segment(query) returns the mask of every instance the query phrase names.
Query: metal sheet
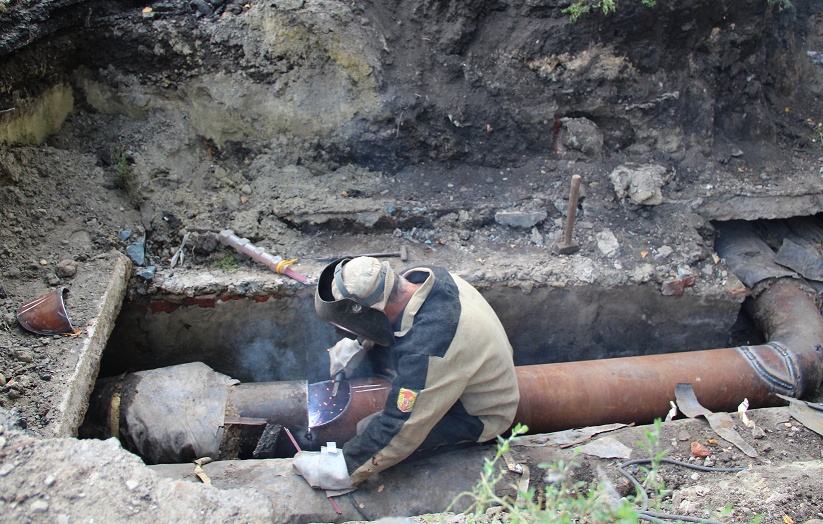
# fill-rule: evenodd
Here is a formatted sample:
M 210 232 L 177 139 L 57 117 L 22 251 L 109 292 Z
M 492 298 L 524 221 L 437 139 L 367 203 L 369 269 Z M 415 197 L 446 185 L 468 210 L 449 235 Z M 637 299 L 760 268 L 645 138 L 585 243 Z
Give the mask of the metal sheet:
M 683 414 L 690 418 L 695 418 L 702 415 L 709 423 L 712 429 L 722 438 L 736 446 L 747 455 L 751 457 L 757 457 L 758 453 L 751 445 L 744 441 L 740 435 L 734 429 L 735 423 L 728 413 L 714 413 L 705 408 L 698 402 L 691 384 L 677 384 L 675 392 L 676 400 L 678 407 Z

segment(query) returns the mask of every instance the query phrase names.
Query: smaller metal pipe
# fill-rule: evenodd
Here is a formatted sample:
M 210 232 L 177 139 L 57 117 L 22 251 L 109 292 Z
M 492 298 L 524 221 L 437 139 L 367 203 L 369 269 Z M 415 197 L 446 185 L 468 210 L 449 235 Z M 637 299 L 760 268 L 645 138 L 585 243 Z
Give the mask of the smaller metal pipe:
M 275 422 L 285 426 L 306 426 L 308 422 L 308 381 L 283 381 L 281 382 L 241 383 L 230 387 L 226 411 L 228 415 L 246 418 L 257 418 Z

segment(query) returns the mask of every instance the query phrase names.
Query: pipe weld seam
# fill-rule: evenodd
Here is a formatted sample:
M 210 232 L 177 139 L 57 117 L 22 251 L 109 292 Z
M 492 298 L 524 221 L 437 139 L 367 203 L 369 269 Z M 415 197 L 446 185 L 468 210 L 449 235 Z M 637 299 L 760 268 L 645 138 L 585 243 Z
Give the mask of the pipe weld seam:
M 796 377 L 797 379 L 796 369 L 789 352 L 784 346 L 774 342 L 771 342 L 765 345 L 771 348 L 781 355 L 788 369 L 791 379 L 795 381 L 794 383 L 787 382 L 774 375 L 766 369 L 758 358 L 751 350 L 751 346 L 741 346 L 737 348 L 749 359 L 751 364 L 761 377 L 769 383 L 782 389 L 790 396 L 794 396 L 797 390 Z

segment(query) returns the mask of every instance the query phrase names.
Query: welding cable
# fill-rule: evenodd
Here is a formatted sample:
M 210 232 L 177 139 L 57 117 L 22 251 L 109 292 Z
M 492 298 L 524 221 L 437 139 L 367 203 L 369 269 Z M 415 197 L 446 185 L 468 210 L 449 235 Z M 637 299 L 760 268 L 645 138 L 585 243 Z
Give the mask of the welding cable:
M 360 506 L 356 501 L 351 491 L 347 495 L 351 503 L 354 508 L 360 515 L 364 521 L 371 522 L 375 520 L 364 512 Z
M 702 524 L 723 524 L 722 522 L 681 515 L 674 515 L 654 512 L 648 510 L 649 499 L 645 488 L 628 472 L 623 468 L 633 465 L 650 463 L 655 459 L 648 458 L 644 459 L 636 459 L 624 462 L 617 466 L 618 471 L 624 476 L 629 479 L 642 496 L 643 499 L 642 508 L 638 513 L 641 519 L 656 523 L 663 522 L 659 519 L 678 520 L 686 522 L 694 522 Z M 658 462 L 671 464 L 701 471 L 714 472 L 738 472 L 747 469 L 743 467 L 722 468 L 703 466 L 698 465 L 666 458 L 657 459 Z

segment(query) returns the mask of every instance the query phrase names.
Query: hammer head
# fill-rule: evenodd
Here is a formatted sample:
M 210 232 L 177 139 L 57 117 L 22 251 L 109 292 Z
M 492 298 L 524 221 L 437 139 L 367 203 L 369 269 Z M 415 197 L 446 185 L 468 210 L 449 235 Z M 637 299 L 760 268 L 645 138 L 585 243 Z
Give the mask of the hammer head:
M 558 254 L 565 255 L 571 254 L 577 252 L 580 248 L 578 243 L 573 241 L 568 243 L 560 242 L 555 245 L 555 250 Z

